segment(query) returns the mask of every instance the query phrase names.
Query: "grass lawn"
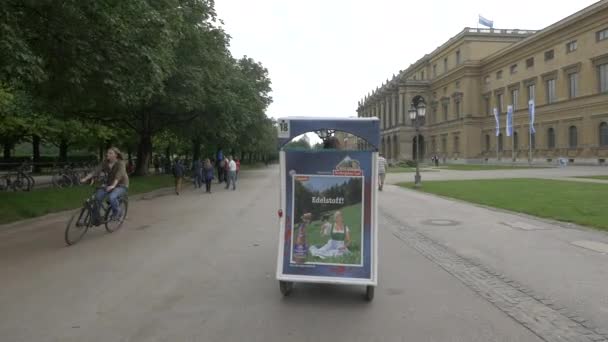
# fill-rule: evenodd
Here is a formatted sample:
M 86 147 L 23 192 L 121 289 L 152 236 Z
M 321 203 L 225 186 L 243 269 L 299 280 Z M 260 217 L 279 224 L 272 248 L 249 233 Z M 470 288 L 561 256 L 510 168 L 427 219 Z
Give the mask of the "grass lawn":
M 485 205 L 552 219 L 608 230 L 608 185 L 600 184 L 538 179 L 502 179 L 498 180 L 437 181 L 426 181 L 420 190 L 427 192 Z M 413 183 L 402 183 L 401 186 L 413 188 Z
M 361 225 L 362 221 L 361 210 L 361 204 L 351 206 L 342 208 L 343 217 L 345 223 L 350 229 L 351 244 L 349 248 L 350 254 L 339 257 L 328 258 L 322 259 L 309 254 L 305 262 L 322 263 L 351 264 L 360 264 L 361 260 Z M 329 237 L 321 235 L 321 221 L 313 221 L 308 226 L 306 232 L 306 237 L 308 246 L 315 246 L 319 248 L 326 244 L 329 238 Z M 331 217 L 329 221 L 333 223 L 333 217 Z
M 603 175 L 599 176 L 585 176 L 575 177 L 578 178 L 593 179 L 604 180 L 608 180 L 608 175 Z
M 492 170 L 509 170 L 524 169 L 539 168 L 537 167 L 520 166 L 500 165 L 492 165 L 470 164 L 453 164 L 449 165 L 440 166 L 439 169 L 448 170 L 469 171 Z
M 63 189 L 49 188 L 37 190 L 30 192 L 0 192 L 0 224 L 7 223 L 20 220 L 44 215 L 49 213 L 76 208 L 80 206 L 87 197 L 91 195 L 94 189 L 88 186 L 81 186 Z M 132 177 L 130 180 L 129 195 L 148 192 L 153 190 L 174 185 L 174 180 L 172 176 L 164 175 L 155 176 L 139 177 Z

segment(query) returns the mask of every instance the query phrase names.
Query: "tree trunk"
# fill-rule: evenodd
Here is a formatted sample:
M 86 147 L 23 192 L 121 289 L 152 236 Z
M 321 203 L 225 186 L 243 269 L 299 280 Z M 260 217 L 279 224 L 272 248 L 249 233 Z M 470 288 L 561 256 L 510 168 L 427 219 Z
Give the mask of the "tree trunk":
M 149 171 L 150 158 L 153 146 L 152 143 L 152 137 L 150 132 L 140 133 L 140 138 L 137 150 L 137 163 L 135 171 L 135 175 L 141 176 L 148 175 Z
M 11 157 L 11 153 L 12 147 L 13 144 L 7 141 L 3 143 L 3 159 L 8 162 L 9 161 Z
M 196 138 L 191 142 L 193 143 L 192 148 L 193 157 L 193 161 L 200 159 L 201 155 L 201 143 L 200 139 Z
M 99 160 L 100 162 L 104 160 L 104 150 L 103 145 L 100 144 L 99 147 Z
M 40 162 L 40 146 L 41 140 L 39 136 L 35 135 L 32 138 L 33 155 L 34 171 L 34 172 L 39 173 L 41 168 L 39 164 Z
M 60 142 L 59 151 L 59 161 L 64 163 L 68 161 L 68 144 L 66 140 L 64 139 L 63 138 Z

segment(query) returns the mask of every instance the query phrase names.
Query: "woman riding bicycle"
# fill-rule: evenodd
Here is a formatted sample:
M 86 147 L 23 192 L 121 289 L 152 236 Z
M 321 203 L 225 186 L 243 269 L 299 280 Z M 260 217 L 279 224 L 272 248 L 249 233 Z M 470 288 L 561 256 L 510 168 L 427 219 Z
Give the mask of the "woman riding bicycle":
M 94 222 L 100 222 L 99 209 L 104 199 L 108 197 L 112 211 L 112 219 L 121 218 L 119 203 L 119 199 L 127 193 L 129 183 L 129 179 L 121 152 L 116 147 L 112 147 L 107 150 L 106 158 L 96 169 L 81 180 L 82 184 L 88 181 L 94 177 L 98 177 L 103 171 L 107 176 L 107 184 L 96 191 L 95 198 L 95 206 L 93 213 Z

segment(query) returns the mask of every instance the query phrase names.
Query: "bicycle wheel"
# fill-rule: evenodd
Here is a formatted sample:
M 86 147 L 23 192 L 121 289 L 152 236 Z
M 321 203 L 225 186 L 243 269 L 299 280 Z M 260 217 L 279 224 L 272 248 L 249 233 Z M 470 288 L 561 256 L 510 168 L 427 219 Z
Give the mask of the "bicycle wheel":
M 32 181 L 33 178 L 21 171 L 20 172 L 18 177 L 23 181 L 24 186 L 21 190 L 30 192 L 33 186 Z
M 106 230 L 110 233 L 114 232 L 121 228 L 127 216 L 128 208 L 128 199 L 129 198 L 125 197 L 120 200 L 119 209 L 120 207 L 120 216 L 115 219 L 111 219 L 111 208 L 112 207 L 108 206 L 105 213 L 105 226 Z
M 78 242 L 87 232 L 91 222 L 91 213 L 88 207 L 84 205 L 79 212 L 74 213 L 68 222 L 66 228 L 64 236 L 65 241 L 68 245 L 72 245 Z
M 25 191 L 26 187 L 27 189 L 27 184 L 26 179 L 18 175 L 17 175 L 15 179 L 12 183 L 11 185 L 13 190 L 16 191 Z
M 29 180 L 30 184 L 30 189 L 27 191 L 33 190 L 35 186 L 35 178 L 29 174 L 26 174 L 26 176 Z
M 4 176 L 0 178 L 0 191 L 9 191 L 10 189 L 10 181 L 8 176 Z
M 63 188 L 70 187 L 72 184 L 70 177 L 64 174 L 56 174 L 55 176 L 54 174 L 52 181 L 54 186 L 56 187 Z

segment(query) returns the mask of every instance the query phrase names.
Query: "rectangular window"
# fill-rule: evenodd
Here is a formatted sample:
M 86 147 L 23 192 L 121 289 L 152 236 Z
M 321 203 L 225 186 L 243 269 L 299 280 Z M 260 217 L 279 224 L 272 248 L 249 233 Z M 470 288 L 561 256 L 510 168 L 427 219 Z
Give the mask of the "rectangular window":
M 496 79 L 498 80 L 502 79 L 502 70 L 501 70 L 497 72 L 496 75 Z
M 445 74 L 448 70 L 448 59 L 446 58 L 444 58 L 444 72 Z
M 529 68 L 533 67 L 534 65 L 534 57 L 533 57 L 526 59 L 526 67 Z
M 554 57 L 554 50 L 549 50 L 544 53 L 545 61 L 548 61 L 553 59 Z
M 490 76 L 486 76 L 484 79 L 484 83 L 487 84 L 491 83 L 490 82 Z
M 546 81 L 546 99 L 548 104 L 554 103 L 556 100 L 556 89 L 555 84 L 556 86 L 556 81 L 555 79 L 551 79 Z
M 517 110 L 518 105 L 519 91 L 518 89 L 513 89 L 511 92 L 511 97 L 513 109 L 514 111 Z
M 517 66 L 519 65 L 515 64 L 511 66 L 510 69 L 510 73 L 512 74 L 516 74 L 517 72 Z
M 443 115 L 443 119 L 444 121 L 448 121 L 448 105 L 449 104 L 446 103 L 442 104 Z
M 527 86 L 528 94 L 528 101 L 533 100 L 535 100 L 535 84 L 531 84 Z
M 456 65 L 459 65 L 461 62 L 461 55 L 460 51 L 456 51 Z
M 502 113 L 503 111 L 504 105 L 503 98 L 503 94 L 498 94 L 496 98 L 497 101 L 496 106 L 497 109 L 499 113 Z
M 599 80 L 599 87 L 600 93 L 603 93 L 608 92 L 608 63 L 606 63 L 598 66 Z
M 437 65 L 435 65 L 437 64 L 433 65 L 433 77 L 437 77 Z
M 569 89 L 569 98 L 572 99 L 577 97 L 578 95 L 579 75 L 579 73 L 572 73 L 568 75 Z
M 460 118 L 461 116 L 461 104 L 460 100 L 456 100 L 455 103 L 455 110 L 456 118 Z
M 566 45 L 566 49 L 567 53 L 569 53 L 573 52 L 577 50 L 577 42 L 575 39 L 574 41 L 568 42 Z
M 598 42 L 601 41 L 608 39 L 608 28 L 597 32 L 596 34 L 596 38 Z
M 421 73 L 421 80 L 424 80 L 425 78 L 425 74 L 423 70 Z

